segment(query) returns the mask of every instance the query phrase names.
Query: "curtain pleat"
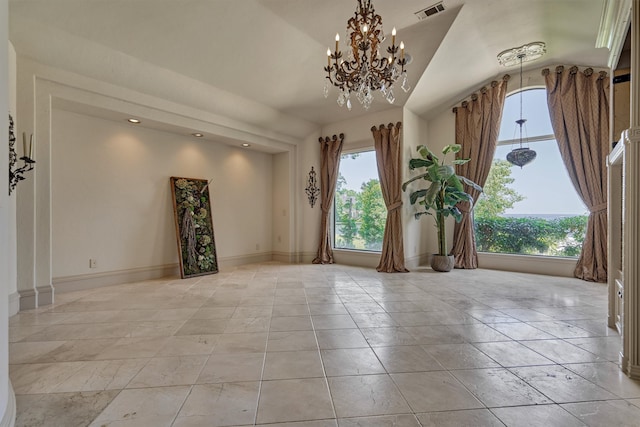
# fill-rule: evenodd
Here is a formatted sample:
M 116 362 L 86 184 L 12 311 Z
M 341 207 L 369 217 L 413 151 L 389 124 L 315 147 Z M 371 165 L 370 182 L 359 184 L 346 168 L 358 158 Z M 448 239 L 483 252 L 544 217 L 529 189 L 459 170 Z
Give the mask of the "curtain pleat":
M 587 229 L 581 252 L 574 273 L 575 277 L 588 281 L 607 282 L 607 179 L 606 158 L 608 154 L 609 128 L 609 80 L 605 72 L 594 74 L 593 69 L 588 68 L 581 72 L 574 66 L 567 70 L 560 65 L 553 73 L 547 69 L 543 70 L 547 92 L 548 105 L 554 132 L 562 158 L 575 189 L 589 210 Z
M 409 272 L 405 267 L 404 260 L 403 235 L 401 210 L 402 204 L 402 195 L 401 186 L 402 182 L 401 159 L 402 161 L 400 139 L 401 121 L 395 125 L 391 123 L 387 126 L 381 125 L 377 129 L 374 125 L 371 129 L 373 134 L 379 178 L 383 197 L 387 210 L 387 216 L 383 239 L 381 258 L 376 270 L 380 272 Z
M 338 177 L 340 158 L 344 140 L 344 134 L 340 134 L 339 138 L 335 135 L 331 138 L 319 138 L 321 149 L 320 183 L 321 197 L 321 225 L 320 240 L 316 258 L 312 262 L 315 264 L 330 264 L 334 263 L 332 247 L 331 224 L 331 214 L 330 210 L 333 202 Z
M 479 94 L 474 94 L 469 101 L 463 102 L 460 107 L 453 108 L 456 115 L 455 124 L 455 141 L 462 147 L 458 157 L 463 159 L 471 158 L 466 164 L 457 166 L 457 174 L 466 177 L 481 186 L 485 184 L 491 167 L 495 151 L 506 93 L 509 75 L 505 75 L 500 82 L 495 81 L 491 83 L 490 87 L 482 89 Z M 474 227 L 470 204 L 466 202 L 458 205 L 463 214 L 462 220 L 454 226 L 454 241 L 451 253 L 455 258 L 455 268 L 474 269 L 478 267 L 478 260 L 475 239 Z M 465 184 L 465 191 L 471 195 L 475 203 L 481 193 Z

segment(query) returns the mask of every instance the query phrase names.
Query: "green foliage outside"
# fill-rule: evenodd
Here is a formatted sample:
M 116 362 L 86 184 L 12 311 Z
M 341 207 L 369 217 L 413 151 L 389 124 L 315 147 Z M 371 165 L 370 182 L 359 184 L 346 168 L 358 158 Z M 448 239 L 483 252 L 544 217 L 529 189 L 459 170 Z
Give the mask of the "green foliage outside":
M 345 188 L 347 182 L 342 175 L 339 175 L 334 203 L 335 205 L 335 219 L 336 225 L 339 225 L 339 237 L 336 238 L 336 247 L 356 248 L 354 241 L 357 237 L 356 208 L 357 192 Z
M 532 217 L 520 218 L 502 216 L 505 211 L 526 198 L 509 186 L 515 181 L 511 176 L 511 166 L 507 161 L 498 159 L 494 161 L 483 192 L 475 206 L 474 214 L 477 250 L 483 252 L 575 257 L 579 256 L 586 231 L 587 215 L 550 219 Z M 342 248 L 381 251 L 387 211 L 384 203 L 378 179 L 373 179 L 363 184 L 359 192 L 347 189 L 344 177 L 339 175 L 335 198 L 335 247 Z
M 531 217 L 523 218 L 496 217 L 492 218 L 475 218 L 476 243 L 478 251 L 500 253 L 541 255 L 577 257 L 580 253 L 586 230 L 587 216 L 570 217 L 551 219 L 535 218 Z
M 381 251 L 387 211 L 384 202 L 379 181 L 374 178 L 362 184 L 360 191 L 351 190 L 346 188 L 346 182 L 343 176 L 339 174 L 335 198 L 335 247 L 340 248 Z
M 483 252 L 574 257 L 579 256 L 586 231 L 587 215 L 550 219 L 533 217 L 519 218 L 502 216 L 506 210 L 512 208 L 516 203 L 526 198 L 509 186 L 515 181 L 511 176 L 511 166 L 507 161 L 498 159 L 494 161 L 482 194 L 474 209 L 474 216 L 477 250 Z
M 508 209 L 512 208 L 514 204 L 526 198 L 509 186 L 515 181 L 511 176 L 511 165 L 508 161 L 500 159 L 495 159 L 493 163 L 486 182 L 483 188 L 483 192 L 480 196 L 474 208 L 474 213 L 476 218 L 494 218 L 500 216 Z
M 379 251 L 382 249 L 382 244 L 386 220 L 387 210 L 383 198 L 379 181 L 374 179 L 362 184 L 361 191 L 358 195 L 356 206 L 357 210 L 360 214 L 360 225 L 358 231 L 359 236 L 363 239 L 364 243 L 365 249 Z

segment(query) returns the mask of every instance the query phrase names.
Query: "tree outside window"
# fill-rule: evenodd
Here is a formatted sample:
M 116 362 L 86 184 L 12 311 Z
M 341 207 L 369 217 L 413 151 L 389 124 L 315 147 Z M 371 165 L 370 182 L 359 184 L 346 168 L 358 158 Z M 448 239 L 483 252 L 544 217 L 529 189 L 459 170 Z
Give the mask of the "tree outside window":
M 364 151 L 355 153 L 344 154 L 341 159 L 334 203 L 334 247 L 340 249 L 349 249 L 373 251 L 381 251 L 387 212 L 381 190 L 374 151 Z
M 536 160 L 522 168 L 512 165 L 505 160 L 508 152 L 520 145 L 514 134 L 515 122 L 519 115 L 519 92 L 506 98 L 498 145 L 483 193 L 478 200 L 474 209 L 474 218 L 477 250 L 483 252 L 572 257 L 579 256 L 586 229 L 587 210 L 575 191 L 564 166 L 553 134 L 546 102 L 546 91 L 542 89 L 532 89 L 523 91 L 523 116 L 527 118 L 529 147 L 537 152 Z

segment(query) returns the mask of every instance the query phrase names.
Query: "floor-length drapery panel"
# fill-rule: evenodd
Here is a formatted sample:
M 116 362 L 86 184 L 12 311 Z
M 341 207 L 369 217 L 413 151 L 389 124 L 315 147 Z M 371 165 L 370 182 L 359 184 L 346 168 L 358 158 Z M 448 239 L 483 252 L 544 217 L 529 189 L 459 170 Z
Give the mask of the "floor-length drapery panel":
M 492 163 L 495 151 L 506 93 L 509 75 L 505 75 L 500 82 L 494 80 L 490 86 L 482 89 L 479 94 L 473 94 L 470 101 L 464 101 L 461 106 L 453 109 L 456 115 L 455 124 L 455 141 L 462 147 L 458 157 L 464 159 L 471 158 L 467 164 L 457 166 L 457 174 L 466 177 L 481 186 L 486 182 Z M 478 262 L 473 221 L 471 210 L 473 206 L 469 202 L 459 203 L 458 208 L 464 213 L 461 221 L 455 224 L 454 231 L 453 245 L 451 253 L 455 258 L 455 268 L 474 269 L 478 267 Z M 469 186 L 465 185 L 465 191 L 472 196 L 474 203 L 481 193 Z
M 587 225 L 587 230 L 580 255 L 574 273 L 576 277 L 589 281 L 607 282 L 607 181 L 606 158 L 609 151 L 609 79 L 604 71 L 594 74 L 593 69 L 588 68 L 581 72 L 574 66 L 567 70 L 562 66 L 558 66 L 553 73 L 548 69 L 543 70 L 547 92 L 548 105 L 554 132 L 562 158 L 574 187 L 590 212 Z
M 401 210 L 402 204 L 402 193 L 401 188 L 402 180 L 401 161 L 402 161 L 400 140 L 401 122 L 395 124 L 391 123 L 387 126 L 381 125 L 377 129 L 374 125 L 371 129 L 375 144 L 376 159 L 382 194 L 387 210 L 387 216 L 383 239 L 381 258 L 376 270 L 380 272 L 409 272 L 405 267 L 404 259 L 403 235 Z
M 339 169 L 340 158 L 344 140 L 344 134 L 340 134 L 339 137 L 335 135 L 331 138 L 319 138 L 321 149 L 320 183 L 321 197 L 321 225 L 320 240 L 316 258 L 312 262 L 315 264 L 330 264 L 334 263 L 332 246 L 331 229 L 330 222 L 331 218 L 330 211 L 334 198 Z

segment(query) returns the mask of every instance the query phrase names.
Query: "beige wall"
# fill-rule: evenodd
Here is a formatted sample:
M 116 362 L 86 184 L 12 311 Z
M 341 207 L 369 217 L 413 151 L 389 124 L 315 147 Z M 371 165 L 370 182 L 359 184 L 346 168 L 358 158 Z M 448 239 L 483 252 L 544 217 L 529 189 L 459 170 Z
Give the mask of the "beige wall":
M 10 243 L 10 228 L 15 226 L 15 222 L 10 218 L 15 217 L 15 205 L 11 203 L 8 194 L 8 151 L 7 134 L 4 134 L 0 146 L 0 425 L 11 425 L 15 414 L 15 403 L 8 376 L 8 310 L 9 296 L 14 285 L 10 283 L 15 273 L 15 265 L 11 263 L 15 258 L 15 248 Z M 4 132 L 8 132 L 8 112 L 10 108 L 9 95 L 9 73 L 8 12 L 8 0 L 0 0 L 0 112 L 0 128 Z
M 21 121 L 18 131 L 37 134 L 36 157 L 39 163 L 36 179 L 25 182 L 18 198 L 18 276 L 21 295 L 46 294 L 52 278 L 56 279 L 175 265 L 177 260 L 172 217 L 156 213 L 171 211 L 168 176 L 178 175 L 213 179 L 212 196 L 217 248 L 221 265 L 271 259 L 310 262 L 317 248 L 320 212 L 319 204 L 311 208 L 303 191 L 311 165 L 319 171 L 318 136 L 345 133 L 345 150 L 373 147 L 370 127 L 403 121 L 403 174 L 406 179 L 410 174 L 406 166 L 417 145 L 426 144 L 436 152 L 454 140 L 454 116 L 448 108 L 428 121 L 403 108 L 395 107 L 383 112 L 351 118 L 346 110 L 344 121 L 325 126 L 303 138 L 282 138 L 269 131 L 263 133 L 252 125 L 227 126 L 230 122 L 197 109 L 49 67 L 19 56 L 18 86 L 20 90 L 18 105 Z M 411 265 L 424 265 L 436 248 L 436 235 L 430 217 L 416 222 L 406 193 L 403 214 L 405 229 L 405 255 Z M 200 129 L 219 136 L 206 141 L 172 133 L 131 126 L 122 120 L 114 121 L 77 113 L 87 104 L 89 114 L 110 110 L 139 116 L 173 128 Z M 339 263 L 376 266 L 379 258 L 377 254 L 357 254 L 341 251 L 335 257 Z M 267 149 L 271 154 L 237 148 L 225 144 L 245 140 Z M 89 269 L 89 258 L 97 259 L 97 269 Z M 540 81 L 537 70 L 526 82 Z M 447 227 L 450 243 L 453 226 Z M 139 217 L 150 218 L 141 224 Z M 51 214 L 45 211 L 50 202 Z M 49 251 L 49 234 L 53 240 Z
M 9 227 L 9 242 L 10 248 L 9 261 L 10 263 L 8 289 L 9 301 L 9 315 L 15 315 L 19 310 L 19 295 L 17 291 L 17 240 L 16 207 L 16 196 L 14 191 L 9 199 L 9 210 L 10 214 Z M 16 72 L 16 52 L 10 41 L 8 44 L 8 69 L 9 111 L 13 118 L 14 122 L 14 131 L 17 139 L 16 144 L 17 156 L 22 157 L 22 151 L 20 141 L 15 125 L 18 119 L 17 114 L 17 95 L 16 91 L 17 87 Z
M 412 268 L 426 264 L 432 251 L 429 243 L 434 237 L 435 228 L 431 226 L 432 222 L 425 218 L 415 219 L 416 206 L 411 206 L 409 197 L 411 192 L 409 188 L 403 195 L 403 221 L 405 252 L 405 257 L 407 261 L 407 268 Z M 417 173 L 409 170 L 409 160 L 418 155 L 416 149 L 420 145 L 429 145 L 428 126 L 427 122 L 409 110 L 405 108 L 403 112 L 403 157 L 402 162 L 403 182 L 406 181 Z
M 178 262 L 169 176 L 178 176 L 213 180 L 209 187 L 216 244 L 219 261 L 247 255 L 270 253 L 272 249 L 272 155 L 229 146 L 211 141 L 159 131 L 61 110 L 55 108 L 52 113 L 52 163 L 51 170 L 52 202 L 52 260 L 53 278 L 173 264 Z M 97 259 L 97 268 L 89 269 L 89 258 Z
M 450 109 L 443 112 L 437 117 L 429 122 L 427 145 L 429 149 L 441 158 L 441 152 L 444 146 L 455 143 L 455 116 Z M 434 219 L 430 216 L 422 220 L 428 223 L 428 227 L 430 231 L 427 243 L 427 248 L 430 255 L 438 252 L 437 233 Z M 454 220 L 451 218 L 446 218 L 447 249 L 450 251 L 452 247 L 453 239 Z M 449 161 L 453 158 L 449 153 Z
M 175 273 L 177 259 L 168 179 L 171 175 L 213 179 L 211 186 L 216 243 L 220 267 L 271 260 L 274 254 L 274 226 L 278 226 L 285 257 L 296 258 L 299 245 L 292 231 L 300 222 L 294 204 L 279 193 L 275 203 L 285 204 L 286 215 L 274 218 L 274 187 L 297 195 L 299 152 L 297 146 L 301 142 L 298 138 L 279 134 L 247 124 L 236 124 L 208 112 L 44 65 L 23 57 L 18 54 L 18 110 L 21 120 L 18 132 L 33 133 L 37 166 L 33 179 L 24 181 L 18 193 L 18 286 L 21 310 L 51 303 L 55 290 L 60 291 L 147 279 Z M 131 116 L 142 118 L 143 126 L 132 126 L 124 119 Z M 288 171 L 273 178 L 274 166 L 287 167 Z M 194 131 L 204 132 L 207 138 L 196 139 L 189 135 Z M 97 259 L 97 268 L 89 269 L 89 258 Z M 241 148 L 241 142 L 250 142 L 252 149 Z
M 320 198 L 312 208 L 304 191 L 307 184 L 308 175 L 312 166 L 318 174 L 320 167 L 320 148 L 318 140 L 320 133 L 308 136 L 299 147 L 295 164 L 296 166 L 296 179 L 294 197 L 294 202 L 297 209 L 297 220 L 295 226 L 295 239 L 298 250 L 297 257 L 297 261 L 305 263 L 310 263 L 314 258 L 316 254 L 318 246 L 320 229 Z
M 292 190 L 291 163 L 292 153 L 288 152 L 272 155 L 272 181 L 271 186 L 273 195 L 272 230 L 272 245 L 275 259 L 288 262 L 291 253 L 293 249 L 291 242 L 291 223 L 290 218 L 295 214 L 295 210 L 291 203 L 293 197 Z
M 374 142 L 371 130 L 373 126 L 377 127 L 382 124 L 386 125 L 390 123 L 395 123 L 403 120 L 402 108 L 394 107 L 390 109 L 382 112 L 369 114 L 353 118 L 349 117 L 349 111 L 345 109 L 345 120 L 322 127 L 322 135 L 327 136 L 338 135 L 342 132 L 345 137 L 344 142 L 343 151 L 370 149 L 374 149 Z M 334 258 L 337 263 L 370 267 L 376 267 L 380 259 L 380 254 L 363 251 L 362 252 L 349 250 L 334 250 Z M 353 108 L 362 108 L 358 103 Z M 316 237 L 316 246 L 318 241 Z

